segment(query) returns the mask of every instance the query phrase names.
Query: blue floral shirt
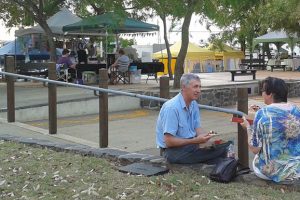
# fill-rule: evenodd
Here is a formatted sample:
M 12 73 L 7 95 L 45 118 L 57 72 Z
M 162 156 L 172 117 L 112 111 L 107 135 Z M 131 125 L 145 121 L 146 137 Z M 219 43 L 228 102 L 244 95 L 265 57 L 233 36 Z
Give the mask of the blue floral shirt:
M 281 104 L 286 106 L 284 107 L 276 106 L 271 104 L 257 111 L 253 125 L 253 131 L 250 144 L 255 147 L 261 147 L 258 157 L 254 161 L 255 166 L 260 170 L 260 172 L 275 182 L 298 178 L 300 177 L 300 110 L 296 106 L 289 104 Z

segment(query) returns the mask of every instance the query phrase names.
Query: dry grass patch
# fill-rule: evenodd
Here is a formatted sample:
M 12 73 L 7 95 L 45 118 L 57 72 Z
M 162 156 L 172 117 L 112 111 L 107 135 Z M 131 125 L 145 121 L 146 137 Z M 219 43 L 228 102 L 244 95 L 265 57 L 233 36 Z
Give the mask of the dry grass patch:
M 299 199 L 300 192 L 280 190 L 275 190 L 271 188 L 264 188 L 238 183 L 224 184 L 220 184 L 212 182 L 206 177 L 194 171 L 171 172 L 163 176 L 149 177 L 131 175 L 118 172 L 116 163 L 110 162 L 106 160 L 93 157 L 87 157 L 76 154 L 60 152 L 56 152 L 48 149 L 37 148 L 16 143 L 0 141 L 0 199 L 105 199 L 109 200 L 116 199 L 219 199 Z

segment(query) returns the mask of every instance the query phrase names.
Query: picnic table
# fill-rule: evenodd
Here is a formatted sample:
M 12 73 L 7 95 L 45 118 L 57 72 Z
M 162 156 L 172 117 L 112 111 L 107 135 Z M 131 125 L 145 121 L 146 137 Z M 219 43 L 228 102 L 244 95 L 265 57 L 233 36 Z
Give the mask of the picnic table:
M 258 70 L 254 69 L 239 69 L 235 70 L 229 70 L 227 71 L 231 73 L 231 81 L 234 81 L 235 80 L 235 76 L 246 76 L 251 75 L 253 76 L 253 80 L 257 79 L 256 78 L 256 71 Z
M 283 71 L 287 71 L 286 70 L 287 65 L 283 64 L 268 64 L 269 67 L 270 65 L 271 71 L 272 73 L 274 68 L 277 69 L 283 69 Z

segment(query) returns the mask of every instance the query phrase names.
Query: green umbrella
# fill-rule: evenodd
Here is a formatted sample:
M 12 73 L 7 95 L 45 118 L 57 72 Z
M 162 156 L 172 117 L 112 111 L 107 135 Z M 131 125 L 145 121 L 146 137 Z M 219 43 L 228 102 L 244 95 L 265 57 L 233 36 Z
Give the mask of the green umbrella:
M 106 31 L 110 31 L 115 34 L 124 33 L 147 32 L 153 31 L 157 31 L 159 30 L 159 26 L 152 24 L 147 23 L 126 17 L 124 17 L 114 13 L 106 13 L 104 14 L 85 18 L 80 21 L 76 23 L 64 26 L 63 29 L 64 32 L 77 32 L 93 34 L 94 33 L 106 33 Z

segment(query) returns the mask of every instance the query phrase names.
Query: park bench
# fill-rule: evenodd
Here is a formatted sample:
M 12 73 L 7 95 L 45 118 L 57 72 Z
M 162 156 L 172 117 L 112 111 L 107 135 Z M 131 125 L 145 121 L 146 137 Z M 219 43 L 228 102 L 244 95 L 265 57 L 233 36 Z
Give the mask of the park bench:
M 286 66 L 288 65 L 282 64 L 269 64 L 267 65 L 271 68 L 271 72 L 273 72 L 273 69 L 283 69 L 283 71 L 286 71 Z
M 266 68 L 266 64 L 264 60 L 262 59 L 242 59 L 241 62 L 240 66 L 241 65 L 246 65 L 248 69 L 258 69 L 265 70 Z
M 231 73 L 231 81 L 234 81 L 235 80 L 235 76 L 246 76 L 251 75 L 253 76 L 253 80 L 257 79 L 256 78 L 256 71 L 258 70 L 254 69 L 241 69 L 237 70 L 229 70 L 227 71 Z

